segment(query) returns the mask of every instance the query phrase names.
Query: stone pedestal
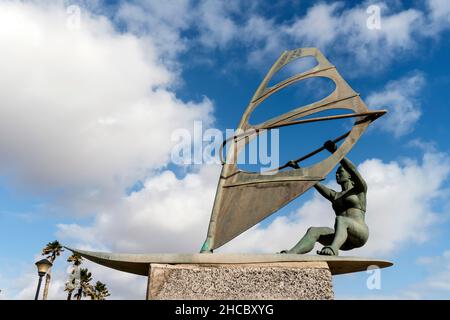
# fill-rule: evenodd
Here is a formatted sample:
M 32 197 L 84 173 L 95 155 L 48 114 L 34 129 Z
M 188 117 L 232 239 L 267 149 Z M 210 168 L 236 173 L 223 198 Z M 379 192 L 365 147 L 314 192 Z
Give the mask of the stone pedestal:
M 251 300 L 255 299 L 262 300 L 275 300 L 279 299 L 290 300 L 333 299 L 332 276 L 327 262 L 288 262 L 240 264 L 150 264 L 148 280 L 147 299 L 166 300 L 183 300 L 187 299 L 194 300 L 226 300 L 230 299 L 237 300 Z

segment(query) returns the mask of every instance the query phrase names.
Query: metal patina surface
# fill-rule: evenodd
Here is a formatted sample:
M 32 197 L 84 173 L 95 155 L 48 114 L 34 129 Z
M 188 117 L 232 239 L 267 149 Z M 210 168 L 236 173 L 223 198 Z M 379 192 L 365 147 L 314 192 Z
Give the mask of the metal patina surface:
M 367 128 L 370 123 L 385 113 L 385 110 L 369 110 L 360 97 L 341 76 L 336 69 L 317 48 L 301 48 L 290 51 L 285 51 L 271 68 L 259 86 L 245 111 L 237 128 L 242 133 L 223 142 L 231 145 L 224 161 L 210 220 L 207 237 L 201 250 L 203 252 L 210 252 L 226 243 L 258 223 L 315 185 L 318 181 L 323 180 L 351 149 Z M 241 171 L 236 164 L 238 155 L 248 143 L 255 138 L 265 130 L 298 124 L 346 118 L 355 117 L 355 122 L 351 130 L 338 138 L 329 138 L 334 142 L 343 141 L 336 151 L 320 162 L 308 167 L 282 171 L 287 168 L 287 164 L 264 174 Z M 286 87 L 303 80 L 316 77 L 328 78 L 334 82 L 336 86 L 335 90 L 328 96 L 321 100 L 308 105 L 299 107 L 291 111 L 259 124 L 255 125 L 248 123 L 252 112 L 267 98 Z M 304 57 L 314 57 L 318 64 L 310 70 L 295 75 L 270 87 L 268 85 L 273 76 L 283 67 L 295 60 Z M 315 114 L 332 109 L 348 109 L 350 114 L 333 116 L 312 118 L 304 118 Z M 321 147 L 294 161 L 298 163 L 322 151 L 325 147 Z
M 85 258 L 101 265 L 118 270 L 139 275 L 148 276 L 149 268 L 149 264 L 175 264 L 214 265 L 221 264 L 225 265 L 238 264 L 253 264 L 266 265 L 283 263 L 302 262 L 326 262 L 330 270 L 333 275 L 357 272 L 362 271 L 366 271 L 369 266 L 376 266 L 380 268 L 385 268 L 393 265 L 388 261 L 357 257 L 338 256 L 322 256 L 310 255 L 288 254 L 220 254 L 216 253 L 212 254 L 128 254 L 86 251 L 82 250 L 67 248 L 67 249 L 79 254 Z

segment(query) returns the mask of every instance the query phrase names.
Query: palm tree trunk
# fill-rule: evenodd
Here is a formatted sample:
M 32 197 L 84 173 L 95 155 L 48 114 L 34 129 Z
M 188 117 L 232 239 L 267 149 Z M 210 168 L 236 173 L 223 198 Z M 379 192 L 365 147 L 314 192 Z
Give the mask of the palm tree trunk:
M 49 289 L 49 287 L 51 279 L 51 269 L 49 269 L 46 275 L 46 279 L 43 294 L 43 300 L 47 300 L 48 293 Z
M 47 272 L 46 276 L 46 280 L 44 288 L 43 296 L 43 300 L 47 300 L 47 299 L 49 288 L 50 283 L 51 279 L 51 266 Z M 51 257 L 50 256 L 49 261 L 53 264 L 56 258 L 56 254 L 54 252 Z
M 71 300 L 72 296 L 72 291 L 69 291 L 68 294 L 67 300 Z

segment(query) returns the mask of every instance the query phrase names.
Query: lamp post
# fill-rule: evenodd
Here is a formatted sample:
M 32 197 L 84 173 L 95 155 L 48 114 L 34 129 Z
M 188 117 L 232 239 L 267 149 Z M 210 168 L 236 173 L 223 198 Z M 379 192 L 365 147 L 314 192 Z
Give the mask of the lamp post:
M 39 279 L 36 293 L 35 298 L 35 300 L 38 300 L 39 293 L 42 281 L 42 278 L 47 272 L 52 265 L 52 263 L 46 259 L 43 259 L 35 263 L 37 267 L 38 271 Z

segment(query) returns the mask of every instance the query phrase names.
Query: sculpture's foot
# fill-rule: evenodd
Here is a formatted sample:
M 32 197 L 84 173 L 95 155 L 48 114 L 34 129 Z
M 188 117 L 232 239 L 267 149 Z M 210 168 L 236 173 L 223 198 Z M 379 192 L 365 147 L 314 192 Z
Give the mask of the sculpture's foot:
M 317 254 L 322 255 L 334 256 L 338 256 L 338 250 L 337 250 L 330 246 L 326 246 L 321 249 L 323 250 L 317 251 Z

